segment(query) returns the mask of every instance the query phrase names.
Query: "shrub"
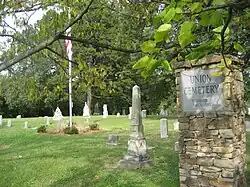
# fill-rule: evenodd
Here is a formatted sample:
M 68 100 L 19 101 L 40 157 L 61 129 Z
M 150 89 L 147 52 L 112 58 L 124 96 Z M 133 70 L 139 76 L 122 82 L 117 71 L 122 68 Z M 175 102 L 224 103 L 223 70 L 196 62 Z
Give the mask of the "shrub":
M 89 124 L 89 129 L 92 130 L 99 130 L 99 124 L 96 122 L 92 122 L 94 123 Z
M 47 131 L 46 127 L 47 126 L 44 125 L 40 126 L 37 130 L 38 133 L 46 133 Z
M 73 125 L 71 129 L 69 126 L 68 126 L 63 129 L 63 132 L 66 134 L 79 134 L 79 131 L 76 126 Z

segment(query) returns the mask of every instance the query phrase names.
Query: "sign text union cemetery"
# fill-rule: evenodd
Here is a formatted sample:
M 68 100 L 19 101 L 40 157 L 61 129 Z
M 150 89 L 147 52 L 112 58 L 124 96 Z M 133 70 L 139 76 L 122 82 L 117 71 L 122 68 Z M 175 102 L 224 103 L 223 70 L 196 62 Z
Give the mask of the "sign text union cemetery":
M 211 69 L 213 70 L 193 70 L 183 71 L 181 74 L 181 83 L 182 87 L 181 88 L 183 101 L 183 110 L 186 111 L 193 111 L 200 110 L 204 111 L 221 110 L 223 109 L 223 102 L 222 104 L 223 98 L 223 92 L 222 87 L 223 77 L 221 76 L 213 76 L 214 71 L 215 72 L 219 70 Z

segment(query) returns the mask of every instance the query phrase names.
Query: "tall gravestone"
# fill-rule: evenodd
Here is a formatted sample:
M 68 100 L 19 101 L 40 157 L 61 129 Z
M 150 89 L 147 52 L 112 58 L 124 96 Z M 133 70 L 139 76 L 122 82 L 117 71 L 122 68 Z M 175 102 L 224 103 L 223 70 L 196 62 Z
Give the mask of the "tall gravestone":
M 2 127 L 3 123 L 2 115 L 0 115 L 0 127 Z
M 141 115 L 143 119 L 147 118 L 147 110 L 142 110 L 141 113 Z
M 132 111 L 132 107 L 129 107 L 129 116 L 128 114 L 129 119 L 131 119 Z
M 224 186 L 231 187 L 246 187 L 246 135 L 244 121 L 245 116 L 244 109 L 244 99 L 243 76 L 239 69 L 240 62 L 236 57 L 230 56 L 225 56 L 233 61 L 231 66 L 222 70 L 218 69 L 218 65 L 223 61 L 223 57 L 218 55 L 210 55 L 194 63 L 190 62 L 182 62 L 175 64 L 175 68 L 177 89 L 177 103 L 179 126 L 179 133 L 180 137 L 178 143 L 179 159 L 180 187 L 190 187 L 207 186 L 220 187 Z M 222 74 L 214 73 L 222 71 Z
M 107 118 L 108 117 L 108 113 L 107 104 L 104 104 L 103 107 L 103 118 Z
M 124 108 L 122 111 L 122 115 L 126 115 L 126 110 Z
M 128 148 L 127 153 L 124 158 L 124 159 L 119 161 L 119 167 L 124 168 L 138 168 L 148 166 L 150 165 L 152 161 L 151 161 L 147 151 L 147 147 L 146 140 L 144 136 L 144 132 L 141 115 L 141 98 L 140 89 L 137 85 L 133 87 L 132 96 L 132 108 L 131 117 L 130 132 L 130 136 L 128 142 Z
M 6 127 L 7 126 L 8 127 L 12 127 L 12 124 L 11 119 L 8 119 Z
M 90 112 L 89 108 L 87 104 L 87 102 L 85 102 L 85 105 L 83 109 L 83 117 L 88 118 L 90 118 Z
M 168 136 L 168 123 L 167 119 L 164 118 L 160 120 L 160 132 L 161 138 L 167 138 Z
M 59 107 L 57 107 L 54 113 L 53 120 L 54 120 L 56 124 L 56 128 L 58 129 L 62 129 L 61 128 L 63 121 L 63 116 L 61 111 Z

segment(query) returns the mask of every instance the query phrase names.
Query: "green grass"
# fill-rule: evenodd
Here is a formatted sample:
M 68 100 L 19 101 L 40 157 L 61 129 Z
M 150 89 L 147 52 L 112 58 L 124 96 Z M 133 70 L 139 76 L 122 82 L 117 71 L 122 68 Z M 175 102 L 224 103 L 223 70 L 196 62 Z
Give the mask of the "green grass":
M 41 118 L 17 119 L 12 120 L 12 128 L 0 128 L 0 187 L 28 187 L 32 186 L 39 187 L 62 187 L 126 187 L 175 187 L 179 186 L 178 177 L 178 156 L 174 151 L 174 143 L 177 139 L 177 133 L 171 131 L 172 127 L 172 120 L 169 121 L 170 129 L 170 137 L 166 139 L 160 139 L 159 124 L 159 120 L 153 118 L 144 120 L 145 135 L 147 139 L 148 146 L 154 147 L 151 151 L 151 157 L 155 163 L 151 168 L 136 170 L 123 170 L 114 168 L 120 159 L 122 159 L 126 152 L 130 121 L 124 117 L 119 118 L 111 116 L 105 120 L 95 116 L 94 119 L 101 119 L 99 126 L 107 132 L 100 134 L 90 134 L 82 136 L 74 135 L 61 136 L 45 134 L 37 134 L 35 129 L 24 129 L 24 122 L 28 121 L 30 127 L 38 127 L 45 123 L 45 119 Z M 119 145 L 115 147 L 107 147 L 106 142 L 109 133 L 120 133 Z M 74 121 L 83 125 L 84 121 L 83 117 L 74 117 Z M 250 143 L 248 143 L 248 155 L 250 155 Z M 248 134 L 248 142 L 250 142 L 250 134 Z M 250 156 L 248 156 L 248 162 L 250 165 Z M 4 119 L 5 126 L 8 119 Z M 248 167 L 248 176 L 250 176 L 250 171 Z M 249 183 L 250 185 L 250 178 L 248 178 Z

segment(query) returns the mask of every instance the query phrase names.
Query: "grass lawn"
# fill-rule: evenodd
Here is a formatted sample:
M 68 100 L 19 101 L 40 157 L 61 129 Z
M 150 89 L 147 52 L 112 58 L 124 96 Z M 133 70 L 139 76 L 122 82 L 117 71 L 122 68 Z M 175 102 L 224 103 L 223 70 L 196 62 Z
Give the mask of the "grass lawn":
M 45 134 L 37 134 L 35 129 L 24 129 L 24 122 L 28 121 L 30 127 L 38 127 L 46 122 L 44 118 L 13 119 L 12 122 L 13 128 L 7 128 L 5 127 L 0 129 L 0 187 L 28 187 L 32 186 L 41 187 L 58 187 L 62 186 L 67 187 L 166 187 L 179 187 L 178 176 L 178 156 L 174 151 L 174 143 L 177 139 L 177 133 L 172 131 L 172 120 L 169 120 L 170 136 L 166 139 L 160 139 L 159 124 L 159 120 L 153 118 L 144 120 L 145 135 L 147 139 L 148 146 L 154 147 L 151 151 L 151 157 L 155 163 L 151 168 L 136 170 L 128 170 L 114 169 L 119 160 L 126 154 L 128 134 L 129 134 L 129 125 L 130 121 L 125 117 L 118 118 L 114 116 L 110 116 L 106 120 L 99 117 L 93 117 L 96 119 L 101 119 L 99 126 L 107 132 L 100 134 L 90 134 L 82 136 L 77 135 L 61 136 Z M 120 133 L 120 145 L 113 147 L 106 147 L 107 138 L 109 133 Z M 248 183 L 250 187 L 250 134 L 248 134 L 248 177 Z M 81 117 L 74 117 L 74 122 L 81 123 L 85 120 Z M 4 125 L 8 122 L 5 118 Z

